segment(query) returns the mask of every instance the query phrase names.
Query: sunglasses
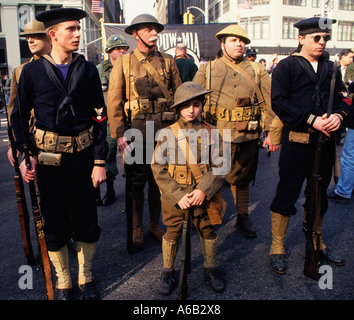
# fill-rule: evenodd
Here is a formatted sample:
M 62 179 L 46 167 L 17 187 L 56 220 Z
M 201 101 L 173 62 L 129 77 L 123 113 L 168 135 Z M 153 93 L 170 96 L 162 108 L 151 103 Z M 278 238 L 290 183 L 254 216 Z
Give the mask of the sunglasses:
M 321 39 L 322 37 L 324 41 L 327 42 L 332 38 L 330 37 L 332 36 L 328 35 L 323 36 L 317 35 L 313 37 L 311 37 L 314 41 L 314 42 L 318 43 Z

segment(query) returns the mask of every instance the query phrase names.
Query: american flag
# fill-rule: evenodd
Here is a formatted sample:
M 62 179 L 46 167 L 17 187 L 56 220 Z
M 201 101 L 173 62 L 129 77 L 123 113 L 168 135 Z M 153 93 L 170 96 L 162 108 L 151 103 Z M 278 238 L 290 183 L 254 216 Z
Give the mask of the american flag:
M 103 14 L 104 12 L 104 2 L 100 0 L 92 0 L 92 10 L 91 8 L 92 13 L 98 13 Z
M 252 6 L 250 5 L 249 0 L 238 0 L 238 8 L 248 9 L 252 9 Z

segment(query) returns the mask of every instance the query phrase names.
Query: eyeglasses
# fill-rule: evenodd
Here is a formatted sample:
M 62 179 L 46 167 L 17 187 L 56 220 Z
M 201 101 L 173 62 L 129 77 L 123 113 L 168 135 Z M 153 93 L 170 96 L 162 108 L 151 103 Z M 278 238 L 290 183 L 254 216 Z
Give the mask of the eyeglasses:
M 323 36 L 317 35 L 313 37 L 311 37 L 314 41 L 314 42 L 318 43 L 321 39 L 322 37 L 324 41 L 327 42 L 332 38 L 330 37 L 332 36 L 328 35 Z

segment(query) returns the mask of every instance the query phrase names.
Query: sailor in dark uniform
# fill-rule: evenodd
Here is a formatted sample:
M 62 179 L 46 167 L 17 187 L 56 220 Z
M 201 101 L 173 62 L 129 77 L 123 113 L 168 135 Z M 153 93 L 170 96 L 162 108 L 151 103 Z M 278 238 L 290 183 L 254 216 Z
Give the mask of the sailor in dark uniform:
M 295 204 L 300 194 L 304 180 L 310 177 L 313 163 L 317 138 L 319 134 L 325 135 L 327 139 L 323 144 L 320 167 L 320 174 L 323 179 L 321 194 L 321 210 L 322 216 L 327 211 L 328 205 L 326 191 L 330 181 L 335 158 L 334 133 L 348 114 L 348 106 L 342 100 L 346 91 L 339 72 L 337 75 L 333 107 L 331 116 L 327 118 L 327 112 L 333 67 L 334 63 L 324 57 L 325 43 L 330 40 L 331 25 L 337 21 L 318 17 L 304 20 L 294 25 L 299 31 L 299 45 L 298 52 L 280 61 L 272 74 L 272 107 L 274 111 L 284 124 L 281 143 L 282 145 L 279 162 L 279 182 L 277 186 L 276 195 L 270 207 L 272 220 L 272 231 L 273 239 L 270 254 L 272 269 L 278 273 L 285 273 L 286 269 L 285 260 L 285 252 L 283 243 L 290 216 L 296 213 Z M 329 262 L 339 265 L 344 265 L 344 260 L 337 257 L 328 250 L 321 239 L 321 255 Z M 316 228 L 321 229 L 323 219 Z M 309 190 L 305 189 L 305 195 L 307 199 Z M 304 206 L 306 212 L 308 204 L 306 200 Z
M 34 135 L 35 145 L 29 147 L 33 154 L 38 154 L 38 164 L 31 159 L 33 171 L 26 170 L 25 164 L 21 163 L 21 171 L 25 180 L 30 181 L 36 174 L 41 198 L 41 209 L 45 221 L 44 232 L 50 259 L 54 266 L 58 279 L 56 289 L 58 299 L 69 299 L 72 286 L 69 270 L 67 243 L 68 238 L 73 229 L 77 243 L 79 271 L 78 280 L 83 299 L 93 299 L 98 298 L 91 271 L 92 261 L 101 230 L 98 224 L 94 187 L 98 186 L 106 177 L 104 160 L 107 152 L 106 133 L 107 122 L 105 105 L 97 69 L 80 54 L 73 52 L 78 50 L 80 39 L 80 19 L 86 16 L 85 12 L 78 9 L 67 8 L 46 11 L 36 16 L 37 21 L 43 21 L 52 43 L 52 51 L 38 60 L 24 66 L 19 83 L 18 97 L 11 115 L 11 121 L 19 150 L 23 150 L 23 143 L 30 140 L 24 135 L 28 130 L 28 120 L 33 107 L 36 121 Z

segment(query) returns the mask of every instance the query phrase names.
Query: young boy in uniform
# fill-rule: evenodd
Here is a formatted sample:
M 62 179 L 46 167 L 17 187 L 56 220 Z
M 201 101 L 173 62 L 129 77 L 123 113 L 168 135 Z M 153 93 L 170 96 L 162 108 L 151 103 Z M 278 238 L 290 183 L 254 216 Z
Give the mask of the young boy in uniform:
M 180 117 L 176 123 L 162 130 L 159 135 L 151 167 L 156 181 L 161 191 L 162 211 L 163 222 L 167 228 L 162 244 L 163 260 L 163 266 L 158 288 L 160 294 L 167 295 L 171 293 L 174 283 L 174 263 L 178 248 L 186 213 L 189 212 L 193 222 L 200 236 L 203 255 L 205 272 L 207 281 L 215 291 L 220 292 L 224 290 L 224 281 L 216 265 L 217 235 L 214 231 L 214 227 L 206 209 L 206 204 L 217 194 L 221 195 L 221 190 L 226 172 L 215 172 L 221 167 L 213 162 L 213 154 L 218 156 L 223 154 L 223 142 L 221 136 L 215 133 L 214 127 L 200 120 L 199 116 L 203 108 L 206 94 L 211 92 L 204 89 L 202 85 L 192 82 L 185 82 L 177 88 L 174 98 L 175 103 L 170 109 L 177 108 Z M 217 222 L 221 223 L 220 215 Z M 194 172 L 199 171 L 199 175 Z

